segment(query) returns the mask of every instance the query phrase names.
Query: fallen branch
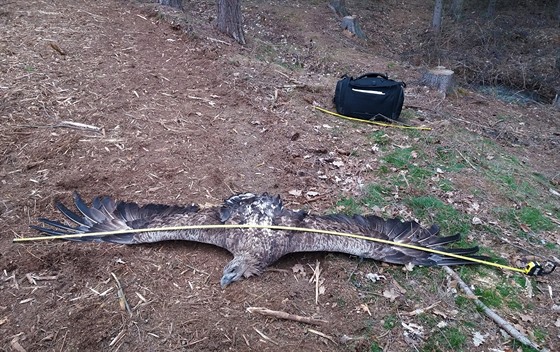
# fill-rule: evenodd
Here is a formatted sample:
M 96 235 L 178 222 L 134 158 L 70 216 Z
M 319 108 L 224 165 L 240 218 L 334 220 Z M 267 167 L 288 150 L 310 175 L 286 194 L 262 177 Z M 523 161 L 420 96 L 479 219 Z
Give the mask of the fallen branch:
M 477 298 L 473 298 L 474 303 L 490 318 L 502 329 L 506 331 L 512 337 L 525 345 L 529 346 L 539 351 L 548 351 L 545 349 L 541 350 L 534 342 L 530 340 L 508 322 L 493 311 Z M 460 277 L 454 270 L 447 266 L 443 266 L 443 268 L 452 278 L 456 280 L 461 289 L 470 297 L 476 297 L 472 291 L 469 287 Z
M 282 319 L 289 320 L 315 325 L 320 325 L 328 322 L 329 321 L 314 318 L 301 316 L 288 313 L 281 311 L 276 311 L 272 310 L 262 307 L 248 307 L 246 310 L 250 313 L 257 313 L 262 315 L 269 316 Z

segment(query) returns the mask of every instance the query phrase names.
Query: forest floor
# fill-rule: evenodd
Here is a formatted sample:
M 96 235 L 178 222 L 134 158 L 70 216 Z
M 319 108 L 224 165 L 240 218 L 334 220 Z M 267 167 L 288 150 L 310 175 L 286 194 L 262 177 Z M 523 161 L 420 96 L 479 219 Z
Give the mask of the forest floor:
M 516 102 L 462 87 L 446 98 L 418 83 L 424 67 L 404 63 L 385 49 L 392 39 L 392 51 L 410 45 L 398 35 L 411 26 L 422 31 L 429 22 L 431 6 L 421 1 L 383 8 L 359 8 L 362 18 L 374 17 L 378 26 L 363 24 L 371 40 L 364 42 L 344 36 L 334 15 L 323 1 L 243 1 L 248 44 L 242 47 L 213 29 L 214 1 L 198 1 L 186 10 L 187 22 L 180 21 L 181 14 L 144 4 L 117 0 L 0 2 L 0 219 L 4 225 L 0 237 L 0 351 L 170 351 L 175 350 L 300 351 L 514 351 L 521 348 L 457 289 L 457 283 L 438 268 L 403 268 L 338 254 L 316 253 L 287 256 L 262 275 L 220 289 L 221 270 L 231 257 L 225 250 L 201 244 L 173 242 L 136 246 L 49 241 L 14 244 L 11 239 L 36 235 L 28 228 L 40 217 L 61 219 L 54 207 L 55 199 L 69 203 L 74 190 L 88 200 L 99 194 L 137 203 L 216 204 L 236 192 L 267 192 L 281 195 L 287 206 L 316 212 L 357 212 L 439 223 L 444 234 L 463 233 L 466 244 L 477 243 L 484 253 L 516 267 L 531 258 L 560 261 L 560 156 L 560 113 L 545 104 Z M 478 266 L 457 269 L 479 298 L 545 349 L 560 351 L 560 286 L 557 274 L 534 278 L 494 268 Z M 313 103 L 331 109 L 335 84 L 342 73 L 357 74 L 377 70 L 408 83 L 403 120 L 432 130 L 403 130 L 347 121 L 313 110 Z M 257 315 L 245 310 L 253 305 L 329 321 L 319 327 Z M 120 308 L 115 278 L 119 280 L 132 311 Z M 310 279 L 317 264 L 323 272 L 320 296 Z M 100 127 L 100 131 L 69 128 L 60 121 L 70 121 Z M 367 276 L 372 272 L 386 278 L 374 283 Z

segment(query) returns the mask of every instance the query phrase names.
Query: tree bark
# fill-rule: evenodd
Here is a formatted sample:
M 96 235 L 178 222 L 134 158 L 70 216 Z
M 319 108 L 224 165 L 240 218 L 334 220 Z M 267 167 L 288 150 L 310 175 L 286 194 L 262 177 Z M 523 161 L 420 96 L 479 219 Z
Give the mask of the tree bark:
M 435 32 L 439 32 L 441 31 L 442 17 L 443 4 L 443 0 L 436 0 L 435 3 L 432 22 L 432 28 Z
M 346 9 L 346 5 L 345 0 L 331 0 L 329 4 L 329 6 L 339 17 L 343 17 L 350 16 L 350 12 Z
M 182 1 L 183 0 L 159 0 L 159 3 L 162 5 L 168 6 L 179 9 L 183 10 Z
M 495 16 L 496 6 L 497 0 L 489 0 L 487 10 L 487 14 L 486 12 L 487 18 L 491 19 Z
M 453 0 L 451 7 L 451 10 L 452 16 L 454 20 L 458 20 L 461 18 L 462 14 L 463 6 L 463 1 L 465 0 Z
M 454 72 L 444 67 L 439 66 L 426 72 L 421 79 L 422 83 L 429 87 L 437 89 L 440 93 L 446 94 L 450 92 L 453 88 L 453 76 Z
M 246 44 L 242 24 L 241 8 L 240 4 L 241 0 L 217 0 L 217 26 L 220 31 L 231 36 L 239 43 L 243 45 Z

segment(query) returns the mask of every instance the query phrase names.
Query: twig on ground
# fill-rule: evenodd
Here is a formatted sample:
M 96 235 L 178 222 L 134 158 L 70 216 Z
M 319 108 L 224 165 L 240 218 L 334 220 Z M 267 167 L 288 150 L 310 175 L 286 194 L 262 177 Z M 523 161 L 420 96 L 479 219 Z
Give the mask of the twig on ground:
M 21 345 L 18 340 L 19 340 L 19 336 L 15 336 L 11 341 L 10 344 L 13 350 L 17 351 L 18 352 L 26 352 L 26 351 Z
M 263 339 L 272 343 L 276 345 L 278 345 L 278 343 L 274 341 L 269 337 L 259 330 L 257 328 L 253 327 L 253 328 Z
M 540 349 L 537 344 L 530 340 L 524 335 L 519 331 L 512 326 L 512 325 L 489 308 L 477 298 L 473 298 L 474 303 L 490 318 L 501 328 L 507 332 L 511 336 L 520 342 L 535 349 L 539 351 L 548 351 L 545 349 Z M 452 278 L 456 280 L 461 289 L 465 292 L 465 294 L 471 297 L 476 297 L 472 291 L 469 287 L 460 277 L 454 270 L 447 266 L 443 266 L 443 268 Z
M 334 339 L 334 338 L 319 331 L 311 329 L 306 329 L 306 331 L 317 335 L 329 340 L 330 341 L 336 345 L 338 345 L 338 344 Z
M 473 170 L 478 171 L 474 165 L 461 153 L 459 149 L 456 149 L 457 151 L 460 155 L 473 169 Z
M 119 303 L 122 310 L 126 310 L 132 317 L 132 312 L 128 303 L 125 296 L 124 291 L 118 279 L 115 274 L 111 272 L 111 274 L 116 282 L 118 291 Z
M 110 343 L 109 346 L 110 347 L 114 345 L 122 339 L 126 333 L 126 330 L 124 329 L 120 331 Z
M 311 268 L 313 272 L 313 274 L 309 281 L 310 283 L 314 281 L 315 281 L 315 303 L 318 304 L 318 300 L 320 284 L 320 275 L 321 271 L 320 267 L 320 263 L 317 259 L 315 269 Z
M 221 43 L 226 45 L 231 46 L 231 43 L 226 42 L 222 40 L 216 39 L 211 37 L 207 37 L 206 39 L 212 41 L 212 42 L 216 42 Z
M 210 276 L 210 274 L 202 270 L 196 268 L 188 264 L 185 264 L 183 265 L 190 269 L 191 269 L 195 272 L 198 272 L 208 276 Z M 182 275 L 189 270 L 182 271 L 180 275 Z
M 199 339 L 191 342 L 188 342 L 186 345 L 186 347 L 189 347 L 201 342 L 202 342 L 208 339 L 208 337 L 206 336 L 204 337 Z
M 308 324 L 316 325 L 320 325 L 328 322 L 329 321 L 314 318 L 297 315 L 291 314 L 286 312 L 280 311 L 271 310 L 263 307 L 248 307 L 246 310 L 250 313 L 256 313 L 267 316 L 270 316 L 282 319 L 291 320 Z
M 70 121 L 61 121 L 52 127 L 56 127 L 71 128 L 85 130 L 97 132 L 101 132 L 102 128 L 95 126 L 76 122 Z
M 441 302 L 439 301 L 425 308 L 420 308 L 410 312 L 404 313 L 402 314 L 405 315 L 412 316 L 424 313 L 438 305 Z

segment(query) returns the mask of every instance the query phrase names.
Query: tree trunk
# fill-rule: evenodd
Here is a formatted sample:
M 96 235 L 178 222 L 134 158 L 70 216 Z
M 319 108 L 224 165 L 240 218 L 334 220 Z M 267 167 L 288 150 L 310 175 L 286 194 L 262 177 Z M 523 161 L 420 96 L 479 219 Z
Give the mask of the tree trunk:
M 496 9 L 496 6 L 497 0 L 489 0 L 486 16 L 490 19 L 494 18 Z
M 557 20 L 560 21 L 560 0 L 559 0 L 557 4 L 556 10 L 555 13 Z
M 435 3 L 433 15 L 432 25 L 432 29 L 436 32 L 440 32 L 441 31 L 442 17 L 443 4 L 443 0 L 436 0 Z
M 461 18 L 462 14 L 463 6 L 463 1 L 465 0 L 453 0 L 451 7 L 451 10 L 452 16 L 454 20 L 458 20 Z
M 242 26 L 241 6 L 240 5 L 241 0 L 217 0 L 217 26 L 220 31 L 231 36 L 239 43 L 243 45 L 246 43 Z
M 162 5 L 168 6 L 179 9 L 183 10 L 182 4 L 182 0 L 159 0 L 159 3 Z
M 346 9 L 346 5 L 345 0 L 331 0 L 329 4 L 329 6 L 339 17 L 343 17 L 350 16 L 350 12 Z

